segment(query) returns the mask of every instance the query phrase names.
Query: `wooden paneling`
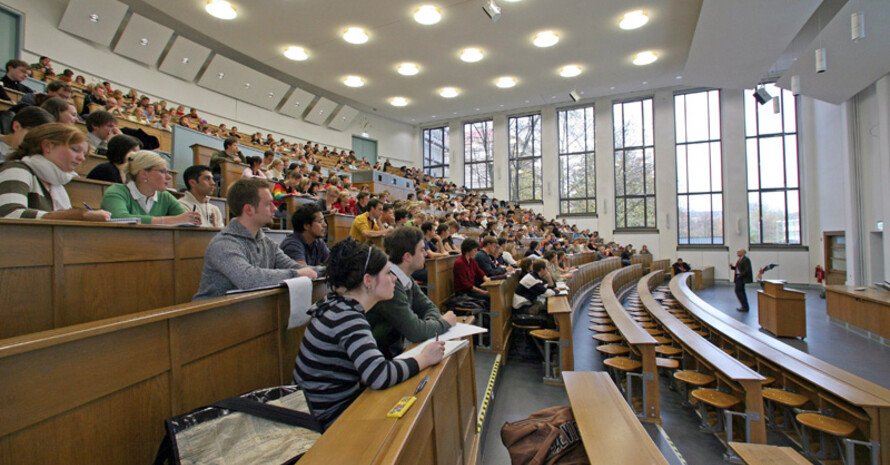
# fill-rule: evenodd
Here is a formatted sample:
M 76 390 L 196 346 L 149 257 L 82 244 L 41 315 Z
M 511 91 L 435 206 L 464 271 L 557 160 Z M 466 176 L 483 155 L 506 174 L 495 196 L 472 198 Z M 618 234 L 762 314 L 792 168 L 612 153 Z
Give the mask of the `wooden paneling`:
M 174 276 L 172 259 L 163 261 L 151 261 L 78 265 L 65 266 L 63 271 L 65 278 L 61 285 L 61 302 L 56 322 L 58 327 L 129 314 L 174 304 L 173 285 Z
M 453 275 L 453 271 L 454 263 L 458 255 L 450 255 L 426 260 L 425 265 L 427 270 L 429 295 L 430 300 L 441 309 L 443 303 L 454 294 Z
M 826 285 L 826 306 L 828 315 L 886 338 L 890 338 L 890 292 L 871 288 L 859 291 L 853 286 Z
M 106 182 L 83 178 L 75 178 L 65 186 L 65 188 L 69 196 L 72 206 L 77 207 L 82 207 L 84 202 L 95 209 L 100 208 L 105 189 L 112 184 Z
M 457 363 L 450 363 L 445 366 L 436 388 L 433 401 L 434 436 L 436 440 L 436 464 L 460 464 L 463 458 L 462 437 L 462 432 L 458 402 L 457 377 Z
M 3 259 L 0 267 L 5 268 L 48 266 L 53 266 L 52 230 L 47 228 L 36 228 L 25 226 L 20 226 L 11 221 L 3 224 L 3 239 L 0 243 L 0 255 Z
M 182 317 L 177 327 L 173 329 L 175 337 L 185 340 L 191 339 L 190 343 L 180 349 L 180 356 L 183 363 L 191 362 L 214 353 L 238 343 L 259 337 L 274 331 L 279 323 L 277 319 L 277 312 L 266 311 L 262 312 L 255 311 L 257 304 L 264 308 L 278 308 L 278 296 L 271 295 L 263 298 L 259 303 L 254 300 L 235 303 L 211 313 L 204 312 Z
M 175 282 L 175 302 L 178 303 L 190 302 L 199 289 L 204 261 L 202 257 L 193 259 L 179 260 L 176 264 L 176 270 L 177 278 Z
M 484 349 L 480 348 L 477 350 L 498 353 L 502 355 L 502 364 L 506 364 L 510 341 L 513 329 L 512 324 L 512 301 L 516 286 L 519 280 L 519 273 L 515 272 L 505 279 L 490 281 L 482 287 L 489 292 L 491 305 L 491 349 Z M 453 263 L 452 265 L 452 288 L 453 292 Z
M 53 320 L 54 316 L 51 287 L 52 279 L 52 268 L 47 266 L 41 267 L 0 269 L 0 302 L 2 302 L 2 324 L 0 324 L 0 339 L 34 332 L 53 327 Z
M 347 238 L 349 235 L 350 230 L 355 217 L 351 215 L 329 213 L 324 216 L 327 224 L 327 239 L 329 247 L 331 247 L 338 242 Z
M 174 231 L 130 229 L 125 234 L 125 240 L 121 240 L 122 231 L 111 228 L 94 228 L 73 227 L 69 228 L 61 228 L 61 246 L 63 260 L 66 265 L 75 264 L 121 262 L 130 261 L 169 260 L 174 259 L 174 251 L 172 237 Z

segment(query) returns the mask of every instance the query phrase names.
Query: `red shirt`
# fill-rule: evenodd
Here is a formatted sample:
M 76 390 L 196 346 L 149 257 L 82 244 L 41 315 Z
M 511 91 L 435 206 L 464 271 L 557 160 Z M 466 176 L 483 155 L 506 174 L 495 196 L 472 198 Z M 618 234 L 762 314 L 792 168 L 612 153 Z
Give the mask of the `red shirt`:
M 476 284 L 481 282 L 485 279 L 485 275 L 483 271 L 472 257 L 468 260 L 462 255 L 455 260 L 453 268 L 453 284 L 455 292 L 471 291 Z

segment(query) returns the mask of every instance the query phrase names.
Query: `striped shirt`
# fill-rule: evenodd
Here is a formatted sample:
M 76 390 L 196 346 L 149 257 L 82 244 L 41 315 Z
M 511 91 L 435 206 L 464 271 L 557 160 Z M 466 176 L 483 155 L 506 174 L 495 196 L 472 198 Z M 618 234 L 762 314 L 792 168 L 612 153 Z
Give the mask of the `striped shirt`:
M 29 167 L 20 161 L 9 161 L 0 164 L 0 218 L 40 218 L 45 214 L 54 210 L 52 199 L 48 191 Z
M 312 414 L 327 429 L 360 394 L 366 386 L 376 389 L 383 389 L 405 381 L 419 372 L 419 367 L 415 359 L 386 360 L 378 348 L 361 305 L 353 299 L 332 293 L 308 311 L 312 318 L 304 335 L 295 365 L 294 380 L 303 390 Z

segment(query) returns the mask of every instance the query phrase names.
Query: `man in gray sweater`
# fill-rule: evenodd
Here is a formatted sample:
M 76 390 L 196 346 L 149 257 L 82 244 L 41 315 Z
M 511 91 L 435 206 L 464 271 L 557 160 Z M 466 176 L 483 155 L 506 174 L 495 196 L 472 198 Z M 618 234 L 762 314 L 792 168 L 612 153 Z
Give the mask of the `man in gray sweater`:
M 254 178 L 243 178 L 234 183 L 227 192 L 228 207 L 237 216 L 208 243 L 205 254 L 200 287 L 193 300 L 201 300 L 225 295 L 228 290 L 245 289 L 277 284 L 292 277 L 306 276 L 312 279 L 318 277 L 311 268 L 298 264 L 285 255 L 274 241 L 267 237 L 261 229 L 271 221 L 276 209 L 272 202 L 273 198 L 266 180 Z
M 403 349 L 403 337 L 411 342 L 421 342 L 447 332 L 457 321 L 453 311 L 442 314 L 423 292 L 411 277 L 412 273 L 423 268 L 425 264 L 423 234 L 419 228 L 406 226 L 399 226 L 387 234 L 384 239 L 384 245 L 391 264 L 391 271 L 397 278 L 392 299 L 379 302 L 367 312 L 366 316 L 379 349 L 388 360 L 402 353 Z

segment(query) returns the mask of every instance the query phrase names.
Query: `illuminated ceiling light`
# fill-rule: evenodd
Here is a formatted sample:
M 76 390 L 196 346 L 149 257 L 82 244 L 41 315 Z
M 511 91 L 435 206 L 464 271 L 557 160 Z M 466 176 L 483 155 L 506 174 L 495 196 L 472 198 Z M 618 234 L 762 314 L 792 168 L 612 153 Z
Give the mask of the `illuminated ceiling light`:
M 547 31 L 542 31 L 536 34 L 533 40 L 534 45 L 538 47 L 544 48 L 549 47 L 554 45 L 559 42 L 559 37 L 557 33 L 548 29 Z
M 230 20 L 237 17 L 237 13 L 233 6 L 227 0 L 210 0 L 207 4 L 205 8 L 209 14 L 217 18 L 225 20 Z
M 438 23 L 441 19 L 441 14 L 436 6 L 430 5 L 423 5 L 414 13 L 414 20 L 423 25 L 432 25 Z
M 296 46 L 290 46 L 285 49 L 284 54 L 285 57 L 291 60 L 298 61 L 304 61 L 308 59 L 308 54 L 306 50 L 302 47 Z
M 482 60 L 483 56 L 481 49 L 473 47 L 467 48 L 462 51 L 460 56 L 461 60 L 465 62 L 472 63 Z
M 245 88 L 248 89 L 252 86 L 251 85 L 249 82 L 246 82 L 244 85 Z
M 366 43 L 369 39 L 368 34 L 362 28 L 358 27 L 350 27 L 343 33 L 343 39 L 348 42 L 354 44 L 362 44 Z
M 650 64 L 655 62 L 658 58 L 655 52 L 650 50 L 638 53 L 634 58 L 633 61 L 634 65 L 642 66 Z
M 398 64 L 397 71 L 400 75 L 411 76 L 418 74 L 420 68 L 416 64 L 408 62 Z
M 188 57 L 183 57 L 181 61 L 183 65 L 184 64 L 188 64 L 190 60 Z
M 350 75 L 346 77 L 343 81 L 345 85 L 356 88 L 364 86 L 364 79 L 359 76 Z
M 625 14 L 619 24 L 620 29 L 631 30 L 639 28 L 645 25 L 649 21 L 648 15 L 641 10 L 635 10 Z
M 218 74 L 218 79 L 223 79 L 225 76 L 226 75 L 222 72 L 221 72 L 219 73 Z
M 390 99 L 390 104 L 397 107 L 403 107 L 407 105 L 409 100 L 404 97 L 394 97 Z
M 445 98 L 453 98 L 459 95 L 459 90 L 453 87 L 444 87 L 446 88 L 442 88 L 439 92 L 440 96 L 441 96 Z
M 96 23 L 98 22 L 100 18 L 98 14 L 97 14 L 94 13 L 89 15 L 89 20 L 92 22 Z
M 563 77 L 574 77 L 580 75 L 582 71 L 580 65 L 566 65 L 560 69 L 559 74 Z
M 516 86 L 516 79 L 512 77 L 506 76 L 504 77 L 500 77 L 495 81 L 495 85 L 500 88 L 510 88 Z

